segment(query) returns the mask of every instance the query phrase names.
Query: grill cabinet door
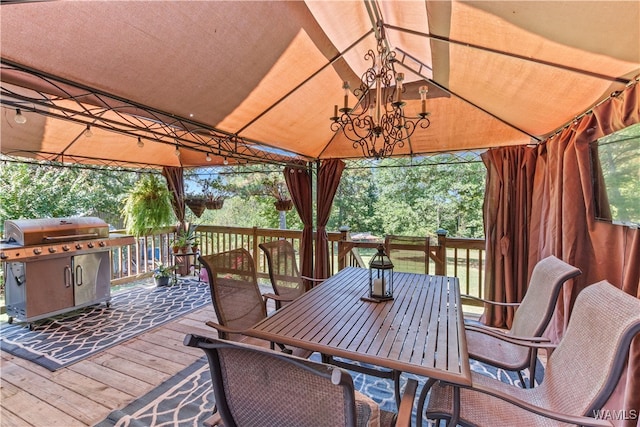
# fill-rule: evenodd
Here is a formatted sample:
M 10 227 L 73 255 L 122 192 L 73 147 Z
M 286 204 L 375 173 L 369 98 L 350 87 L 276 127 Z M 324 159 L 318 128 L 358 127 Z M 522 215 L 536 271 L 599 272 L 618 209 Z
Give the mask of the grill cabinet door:
M 74 302 L 74 292 L 72 284 L 71 271 L 71 257 L 58 257 L 54 258 L 44 259 L 28 263 L 25 268 L 26 272 L 26 316 L 29 318 L 66 309 L 73 306 Z
M 109 299 L 110 293 L 110 276 L 109 251 L 103 251 L 88 254 L 73 256 L 73 268 L 75 295 L 75 306 L 102 301 Z

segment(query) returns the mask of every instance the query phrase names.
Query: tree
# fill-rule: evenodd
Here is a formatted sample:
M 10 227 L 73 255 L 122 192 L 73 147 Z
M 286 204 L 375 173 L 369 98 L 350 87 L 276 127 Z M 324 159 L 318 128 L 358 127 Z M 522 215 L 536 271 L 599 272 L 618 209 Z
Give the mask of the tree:
M 333 212 L 329 225 L 335 229 L 340 225 L 349 225 L 352 232 L 367 231 L 379 236 L 387 234 L 410 235 L 435 235 L 438 229 L 446 229 L 450 236 L 473 237 L 482 237 L 482 207 L 484 190 L 485 170 L 481 162 L 463 163 L 445 163 L 426 166 L 413 166 L 410 159 L 395 159 L 389 167 L 390 162 L 381 161 L 378 167 L 365 169 L 346 169 L 334 203 Z
M 222 169 L 210 174 L 215 176 L 229 196 L 226 200 L 223 209 L 214 211 L 208 210 L 198 219 L 197 223 L 225 226 L 235 226 L 269 228 L 279 228 L 280 214 L 274 207 L 275 195 L 287 194 L 282 171 L 265 172 L 262 167 L 258 168 L 250 166 L 237 166 L 232 169 Z M 295 209 L 286 212 L 286 222 L 289 229 L 302 229 L 302 223 Z M 192 171 L 184 177 L 188 182 L 186 187 L 196 187 L 203 181 L 211 178 L 204 178 L 196 171 Z M 277 193 L 272 192 L 275 188 Z
M 19 163 L 5 163 L 0 169 L 0 227 L 4 227 L 4 221 L 10 219 L 28 219 L 52 217 L 81 216 L 99 216 L 119 227 L 121 222 L 120 209 L 122 196 L 138 178 L 135 173 L 116 170 L 78 168 Z
M 335 230 L 344 225 L 349 226 L 352 232 L 367 231 L 379 237 L 386 234 L 415 235 L 434 235 L 439 228 L 445 228 L 450 236 L 471 237 L 483 237 L 482 207 L 484 192 L 485 170 L 482 162 L 414 166 L 410 160 L 393 159 L 394 167 L 388 167 L 389 162 L 382 161 L 374 167 L 346 168 L 335 197 L 327 229 Z M 121 200 L 138 178 L 138 174 L 116 170 L 108 171 L 21 164 L 7 164 L 0 171 L 0 213 L 3 225 L 5 219 L 85 215 L 99 216 L 112 223 L 120 221 Z M 277 228 L 279 224 L 279 213 L 274 207 L 274 198 L 266 194 L 264 183 L 284 181 L 282 171 L 265 172 L 263 167 L 235 166 L 204 176 L 195 171 L 185 171 L 186 191 L 203 195 L 202 180 L 214 179 L 228 195 L 223 208 L 219 210 L 208 210 L 198 219 L 187 209 L 187 220 L 200 224 L 268 228 Z M 302 224 L 294 208 L 286 213 L 288 228 L 301 230 Z
M 326 228 L 336 230 L 342 226 L 348 226 L 351 230 L 362 231 L 360 232 L 368 231 L 374 233 L 378 232 L 382 229 L 379 219 L 375 214 L 375 205 L 377 198 L 377 187 L 374 181 L 373 169 L 369 168 L 362 168 L 358 169 L 345 169 L 335 196 L 331 215 Z

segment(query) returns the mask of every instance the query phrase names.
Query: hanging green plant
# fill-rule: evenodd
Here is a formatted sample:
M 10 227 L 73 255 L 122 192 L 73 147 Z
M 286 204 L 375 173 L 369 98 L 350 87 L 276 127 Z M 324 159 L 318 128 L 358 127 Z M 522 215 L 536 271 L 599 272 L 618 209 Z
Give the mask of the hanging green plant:
M 127 232 L 135 236 L 142 236 L 152 234 L 164 227 L 168 227 L 174 219 L 173 211 L 171 201 L 172 196 L 165 183 L 155 174 L 148 174 L 138 181 L 128 194 L 124 202 L 122 213 L 124 217 Z

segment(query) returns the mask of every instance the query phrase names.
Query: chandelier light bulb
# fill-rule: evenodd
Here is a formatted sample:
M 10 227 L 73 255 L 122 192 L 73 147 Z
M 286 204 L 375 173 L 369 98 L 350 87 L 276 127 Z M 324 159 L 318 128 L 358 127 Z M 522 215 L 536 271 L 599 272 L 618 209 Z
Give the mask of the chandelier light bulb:
M 177 144 L 175 150 L 175 155 L 178 157 L 180 157 L 181 153 L 180 152 L 179 147 Z
M 404 73 L 397 73 L 396 78 L 396 104 L 398 105 L 402 105 L 402 97 L 403 87 Z
M 143 148 L 144 147 L 144 143 L 139 136 L 137 139 L 137 145 L 139 148 Z
M 14 118 L 15 122 L 19 124 L 23 124 L 27 121 L 26 117 L 22 114 L 20 109 L 16 109 L 16 113 Z
M 206 160 L 207 162 L 211 162 L 212 159 L 209 153 L 207 153 L 206 156 Z
M 228 163 L 229 163 L 227 158 L 225 155 L 223 162 L 224 165 L 228 165 Z
M 419 91 L 421 102 L 421 115 L 424 116 L 427 114 L 426 111 L 426 101 L 428 90 L 428 86 L 420 86 Z
M 350 90 L 350 86 L 348 82 L 349 81 L 344 81 L 342 88 L 343 88 L 344 92 L 344 111 L 348 111 L 349 110 L 348 103 L 348 98 Z M 336 116 L 338 115 L 336 114 L 335 114 Z
M 83 133 L 86 138 L 89 138 L 93 136 L 93 133 L 91 129 L 90 125 L 86 125 L 86 128 Z

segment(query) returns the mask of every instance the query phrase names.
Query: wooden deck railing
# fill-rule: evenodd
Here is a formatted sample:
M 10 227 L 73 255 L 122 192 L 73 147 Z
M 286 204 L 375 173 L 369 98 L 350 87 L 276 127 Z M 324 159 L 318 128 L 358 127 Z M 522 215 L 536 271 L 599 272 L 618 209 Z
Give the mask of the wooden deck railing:
M 417 270 L 408 270 L 433 274 L 458 276 L 462 292 L 475 296 L 482 297 L 484 281 L 484 240 L 478 239 L 448 238 L 444 232 L 436 238 L 420 238 L 428 244 L 398 244 L 387 241 L 387 250 L 403 250 L 413 254 L 408 256 L 413 262 L 423 254 L 424 265 Z M 260 279 L 269 280 L 265 256 L 258 248 L 260 243 L 283 238 L 289 240 L 299 252 L 301 234 L 301 230 L 290 230 L 211 226 L 201 225 L 196 229 L 196 234 L 200 241 L 200 252 L 205 255 L 241 247 L 250 251 L 256 261 L 257 274 Z M 172 265 L 176 261 L 171 249 L 171 244 L 175 237 L 175 228 L 166 228 L 157 234 L 139 238 L 136 244 L 111 248 L 112 260 L 112 285 L 118 285 L 151 275 L 157 263 Z M 388 239 L 377 241 L 351 241 L 348 232 L 328 232 L 330 268 L 332 274 L 348 266 L 367 266 L 370 258 L 375 252 L 378 245 Z M 402 262 L 397 262 L 396 271 L 406 271 Z M 4 304 L 0 304 L 0 313 L 4 312 Z
M 459 278 L 462 292 L 471 295 L 482 297 L 484 278 L 484 239 L 449 238 L 444 231 L 434 238 L 414 238 L 396 241 L 390 238 L 371 241 L 352 241 L 347 231 L 341 232 L 328 232 L 331 269 L 332 274 L 347 266 L 360 266 L 365 267 L 379 244 L 384 244 L 393 261 L 395 253 L 398 257 L 396 271 L 412 271 L 433 274 L 455 276 Z M 250 251 L 256 261 L 256 270 L 259 278 L 268 279 L 268 274 L 265 256 L 259 249 L 258 244 L 276 239 L 288 239 L 299 252 L 301 234 L 301 230 L 287 230 L 199 225 L 195 233 L 200 242 L 200 252 L 205 255 L 242 247 Z M 175 230 L 169 228 L 158 234 L 139 238 L 137 244 L 112 249 L 112 260 L 113 282 L 117 284 L 152 272 L 156 263 L 173 264 L 175 260 L 170 246 L 175 236 Z M 408 263 L 402 261 L 410 258 Z

